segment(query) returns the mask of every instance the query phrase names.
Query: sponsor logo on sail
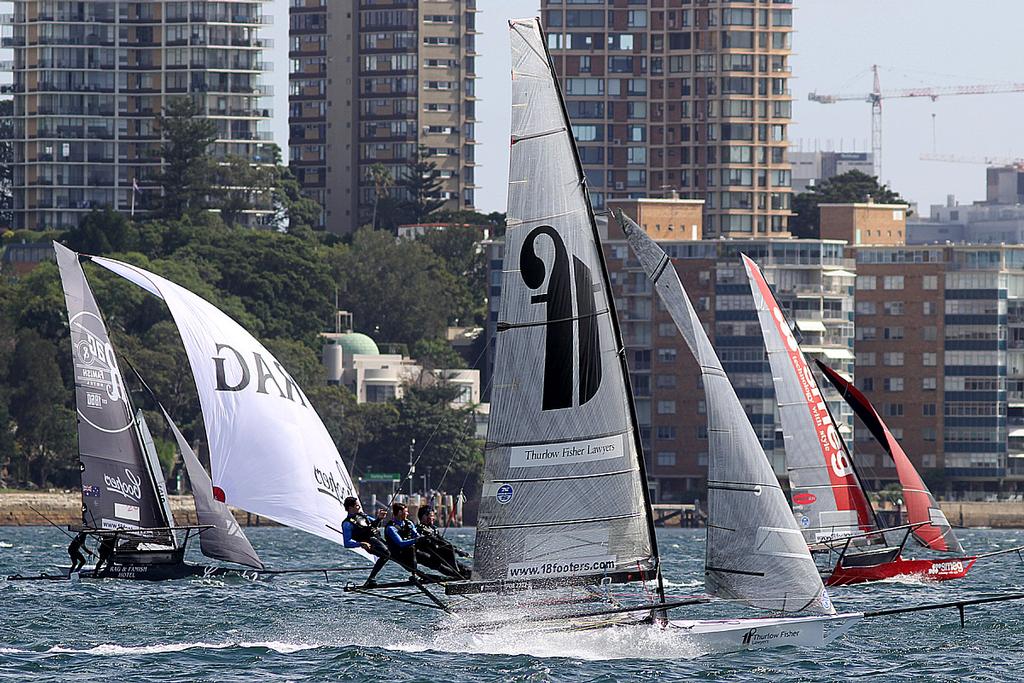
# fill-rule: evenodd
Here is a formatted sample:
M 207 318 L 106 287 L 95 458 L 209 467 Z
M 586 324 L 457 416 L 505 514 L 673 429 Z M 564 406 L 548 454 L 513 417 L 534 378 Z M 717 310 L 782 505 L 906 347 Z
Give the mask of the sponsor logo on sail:
M 137 502 L 141 500 L 141 478 L 125 467 L 125 480 L 118 476 L 114 477 L 104 474 L 104 482 L 108 491 L 121 494 L 126 498 Z
M 793 494 L 792 499 L 793 505 L 812 505 L 817 499 L 813 493 L 804 492 Z
M 102 408 L 102 397 L 100 394 L 92 392 L 86 392 L 86 406 L 92 408 Z
M 590 268 L 575 254 L 571 256 L 557 230 L 548 224 L 533 229 L 526 237 L 520 250 L 520 272 L 524 282 L 530 290 L 538 290 L 547 282 L 547 290 L 530 298 L 532 304 L 545 303 L 545 345 L 542 405 L 544 411 L 571 408 L 574 404 L 574 388 L 576 392 L 576 405 L 583 406 L 595 396 L 602 380 L 602 369 L 597 315 L 608 311 L 597 311 L 595 293 L 600 290 L 600 284 L 594 282 Z M 553 253 L 549 269 L 538 250 L 537 239 L 542 236 L 551 242 Z
M 539 445 L 516 446 L 511 448 L 509 467 L 533 467 L 571 464 L 620 458 L 626 454 L 624 434 L 615 436 Z
M 133 422 L 127 407 L 127 394 L 122 376 L 118 367 L 113 348 L 108 340 L 102 320 L 94 313 L 82 310 L 70 319 L 76 384 L 85 390 L 85 400 L 80 403 L 78 413 L 90 426 L 109 432 L 118 432 L 129 428 Z M 117 419 L 117 424 L 95 424 L 80 409 L 85 407 L 103 410 L 105 406 L 104 395 L 108 403 L 121 403 L 125 408 L 124 414 L 104 413 L 103 422 Z
M 243 353 L 227 343 L 215 343 L 216 355 L 210 358 L 214 362 L 215 376 L 215 390 L 226 392 L 237 392 L 249 389 L 258 394 L 279 397 L 308 408 L 308 400 L 295 381 L 276 359 L 270 356 L 273 366 L 269 364 L 260 351 L 255 350 L 250 353 Z
M 120 519 L 132 520 L 137 522 L 140 521 L 140 510 L 139 506 L 119 503 L 114 503 L 114 516 Z
M 614 570 L 616 566 L 616 556 L 604 556 L 600 557 L 515 563 L 509 563 L 507 571 L 507 579 L 547 578 L 607 572 Z
M 497 490 L 495 497 L 498 502 L 503 505 L 508 503 L 514 498 L 514 490 L 512 485 L 506 483 L 501 485 Z
M 319 492 L 329 496 L 340 503 L 343 502 L 344 497 L 350 495 L 348 487 L 344 485 L 346 478 L 342 471 L 342 466 L 335 460 L 335 466 L 337 470 L 337 478 L 334 472 L 326 472 L 318 467 L 314 466 L 314 478 Z

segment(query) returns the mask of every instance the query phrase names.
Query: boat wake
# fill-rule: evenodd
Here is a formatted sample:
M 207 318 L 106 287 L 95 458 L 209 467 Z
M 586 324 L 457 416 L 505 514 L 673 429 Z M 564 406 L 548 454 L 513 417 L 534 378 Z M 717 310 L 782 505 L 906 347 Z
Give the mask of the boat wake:
M 174 653 L 192 650 L 261 649 L 286 654 L 323 647 L 318 644 L 302 644 L 273 641 L 258 642 L 210 643 L 196 642 L 130 646 L 115 644 L 101 644 L 88 648 L 71 648 L 60 645 L 55 645 L 44 651 L 15 648 L 0 648 L 0 654 L 15 655 L 20 654 L 37 655 L 53 655 L 122 656 Z

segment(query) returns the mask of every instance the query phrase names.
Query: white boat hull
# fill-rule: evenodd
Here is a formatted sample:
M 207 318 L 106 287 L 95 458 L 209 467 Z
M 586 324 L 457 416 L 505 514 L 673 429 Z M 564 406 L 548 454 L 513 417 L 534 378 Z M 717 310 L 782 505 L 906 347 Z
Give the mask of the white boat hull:
M 710 620 L 669 620 L 668 628 L 685 633 L 703 653 L 729 652 L 786 646 L 809 647 L 821 647 L 830 643 L 853 627 L 864 615 L 860 613 L 845 613 L 831 616 Z

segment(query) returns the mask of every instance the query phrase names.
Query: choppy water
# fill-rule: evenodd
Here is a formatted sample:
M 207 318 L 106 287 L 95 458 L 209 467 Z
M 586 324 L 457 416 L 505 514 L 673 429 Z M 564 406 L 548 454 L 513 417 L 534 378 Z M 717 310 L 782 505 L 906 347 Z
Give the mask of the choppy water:
M 524 628 L 476 635 L 451 626 L 451 618 L 440 613 L 342 593 L 340 581 L 325 582 L 322 576 L 294 575 L 256 584 L 238 580 L 198 579 L 158 583 L 122 581 L 82 582 L 10 582 L 0 579 L 0 681 L 254 681 L 384 680 L 405 681 L 592 681 L 705 679 L 718 681 L 779 680 L 829 681 L 882 678 L 888 681 L 1020 681 L 1024 658 L 1024 602 L 969 608 L 967 628 L 961 629 L 953 609 L 866 621 L 827 650 L 782 649 L 702 656 L 682 635 L 640 626 L 570 634 L 532 633 Z M 933 602 L 997 591 L 1024 591 L 1024 564 L 1013 554 L 978 564 L 965 580 L 937 585 L 905 580 L 831 590 L 835 604 L 845 611 Z M 66 562 L 66 540 L 51 528 L 0 528 L 0 575 L 39 573 Z M 333 565 L 357 562 L 336 546 L 296 531 L 277 529 L 250 529 L 250 538 L 267 564 L 276 568 Z M 659 539 L 674 595 L 700 593 L 704 549 L 702 531 L 660 530 Z M 964 545 L 974 554 L 1024 544 L 1023 531 L 964 531 Z M 678 618 L 756 614 L 734 606 L 716 604 L 673 613 Z M 452 533 L 459 543 L 471 546 L 472 531 Z

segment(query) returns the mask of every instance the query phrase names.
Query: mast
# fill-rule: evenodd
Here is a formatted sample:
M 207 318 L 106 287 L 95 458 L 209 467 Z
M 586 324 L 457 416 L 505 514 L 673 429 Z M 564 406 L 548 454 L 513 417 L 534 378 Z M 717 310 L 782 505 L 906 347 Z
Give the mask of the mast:
M 661 603 L 665 602 L 665 589 L 653 515 L 653 510 L 642 442 L 638 433 L 639 426 L 631 384 L 625 346 L 622 339 L 615 302 L 606 260 L 590 198 L 588 185 L 576 144 L 571 145 L 578 179 L 585 199 L 593 239 L 598 246 L 597 250 L 604 287 L 609 294 L 607 301 L 619 362 L 625 381 L 626 399 L 632 424 L 637 463 L 641 481 L 645 513 L 652 550 L 652 555 L 656 566 L 657 594 Z M 547 46 L 546 33 L 539 21 L 538 26 L 552 80 L 557 84 L 558 80 Z M 559 105 L 568 129 L 570 121 L 561 87 L 556 87 Z

